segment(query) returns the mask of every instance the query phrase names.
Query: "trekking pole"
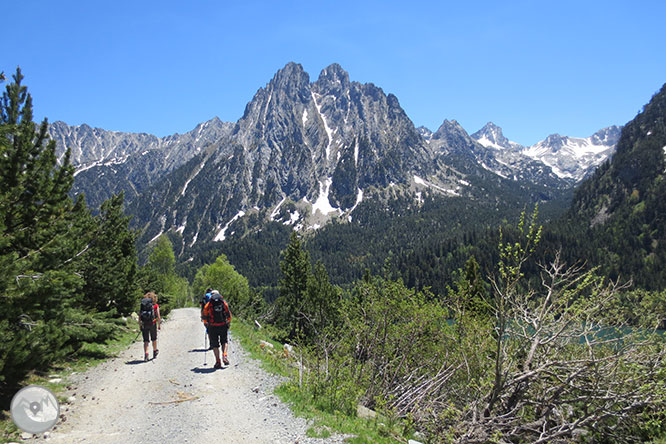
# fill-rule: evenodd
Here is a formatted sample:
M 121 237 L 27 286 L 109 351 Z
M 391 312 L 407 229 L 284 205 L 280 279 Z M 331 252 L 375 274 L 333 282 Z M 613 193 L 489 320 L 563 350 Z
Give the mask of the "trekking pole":
M 205 329 L 204 334 L 204 350 L 205 348 L 204 357 L 204 361 L 203 365 L 206 366 L 207 364 L 206 360 L 207 358 L 207 354 L 208 348 L 206 344 L 207 343 L 206 338 L 207 340 L 207 333 Z

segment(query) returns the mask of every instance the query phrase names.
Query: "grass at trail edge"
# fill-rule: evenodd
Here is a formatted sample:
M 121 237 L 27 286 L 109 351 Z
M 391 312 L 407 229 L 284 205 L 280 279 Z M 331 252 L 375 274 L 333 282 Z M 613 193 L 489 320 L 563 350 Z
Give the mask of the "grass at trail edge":
M 308 393 L 299 387 L 297 358 L 286 353 L 283 345 L 272 339 L 266 329 L 258 329 L 247 321 L 235 318 L 231 327 L 231 333 L 234 340 L 239 342 L 252 358 L 260 361 L 263 369 L 268 372 L 284 377 L 284 382 L 275 389 L 275 394 L 290 407 L 295 415 L 306 418 L 310 425 L 307 433 L 309 437 L 318 438 L 327 438 L 336 433 L 348 436 L 345 441 L 352 444 L 382 444 L 405 443 L 408 425 L 402 421 L 394 421 L 379 414 L 375 419 L 365 419 L 351 416 L 339 411 L 333 412 L 325 411 L 316 407 Z M 266 343 L 274 345 L 271 348 Z

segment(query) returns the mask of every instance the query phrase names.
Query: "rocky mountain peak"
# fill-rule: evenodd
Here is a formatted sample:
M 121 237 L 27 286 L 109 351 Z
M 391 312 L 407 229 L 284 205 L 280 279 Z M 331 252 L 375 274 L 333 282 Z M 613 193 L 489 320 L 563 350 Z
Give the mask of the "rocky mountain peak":
M 564 137 L 559 134 L 555 133 L 548 136 L 544 141 L 544 143 L 548 144 L 549 146 L 556 147 L 562 146 L 566 141 L 567 137 Z
M 464 133 L 466 137 L 467 136 L 466 132 L 459 123 L 455 120 L 451 120 L 445 119 L 438 129 L 433 135 L 433 139 L 440 139 L 451 134 L 460 134 Z
M 482 128 L 470 136 L 486 147 L 510 149 L 516 149 L 516 144 L 508 140 L 503 134 L 502 129 L 498 126 L 491 122 L 489 122 Z
M 524 148 L 520 145 L 507 139 L 503 134 L 502 128 L 489 121 L 483 128 L 471 135 L 472 138 L 487 148 L 490 148 L 498 150 L 506 150 L 519 151 Z
M 615 145 L 619 140 L 621 133 L 621 127 L 613 125 L 613 126 L 608 127 L 600 130 L 591 136 L 592 141 L 596 144 L 601 145 Z
M 276 92 L 281 95 L 290 100 L 297 99 L 295 100 L 305 101 L 309 91 L 310 82 L 309 75 L 305 72 L 300 64 L 290 62 L 276 73 L 265 89 L 262 91 L 270 97 Z M 255 97 L 260 96 L 261 88 Z
M 350 85 L 349 75 L 339 64 L 335 63 L 323 69 L 320 74 L 317 82 L 323 86 L 325 84 L 330 87 L 339 84 L 340 86 L 340 90 L 348 90 Z

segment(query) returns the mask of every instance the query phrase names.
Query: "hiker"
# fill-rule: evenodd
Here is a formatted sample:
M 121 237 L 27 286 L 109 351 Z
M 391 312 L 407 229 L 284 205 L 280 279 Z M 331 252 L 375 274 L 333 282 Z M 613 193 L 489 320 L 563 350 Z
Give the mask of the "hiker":
M 149 359 L 148 349 L 150 340 L 152 341 L 153 353 L 153 359 L 157 357 L 158 353 L 157 342 L 157 330 L 161 328 L 161 318 L 159 308 L 157 295 L 152 292 L 148 292 L 144 296 L 141 302 L 141 306 L 139 314 L 139 325 L 143 336 L 144 346 L 144 361 L 148 361 Z
M 218 347 L 222 347 L 222 361 L 225 365 L 229 365 L 227 353 L 228 349 L 227 335 L 231 320 L 231 313 L 227 303 L 222 296 L 217 290 L 212 290 L 210 300 L 205 305 L 202 315 L 202 319 L 207 328 L 211 347 L 212 347 L 216 360 L 214 367 L 217 369 L 222 367 L 220 360 L 220 351 Z
M 199 301 L 201 309 L 199 310 L 203 320 L 203 314 L 204 308 L 206 304 L 210 300 L 211 294 L 213 290 L 212 288 L 208 288 L 207 290 L 206 288 L 205 294 L 201 297 Z M 209 350 L 213 349 L 212 345 L 207 346 L 206 348 L 205 341 L 204 342 L 204 349 Z M 204 322 L 205 331 L 205 335 L 204 337 L 205 339 L 208 335 L 208 329 Z
M 203 316 L 203 311 L 206 304 L 210 299 L 213 290 L 212 288 L 208 288 L 205 292 L 205 294 L 200 298 L 199 302 L 201 309 L 201 313 Z

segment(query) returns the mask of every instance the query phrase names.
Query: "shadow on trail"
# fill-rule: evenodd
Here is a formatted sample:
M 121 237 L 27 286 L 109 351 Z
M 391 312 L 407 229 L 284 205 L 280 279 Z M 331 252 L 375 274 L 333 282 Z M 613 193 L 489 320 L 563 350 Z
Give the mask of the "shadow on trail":
M 192 352 L 204 352 L 212 350 L 210 349 L 205 349 L 201 348 L 203 349 L 194 349 L 187 351 L 191 353 Z
M 147 362 L 142 359 L 141 360 L 137 359 L 138 360 L 127 361 L 126 360 L 125 365 L 136 365 L 144 363 L 146 363 Z
M 196 367 L 190 370 L 192 371 L 192 372 L 200 374 L 204 374 L 211 373 L 215 372 L 219 370 L 223 370 L 225 369 L 224 367 L 220 369 L 216 369 L 211 366 L 212 367 L 204 368 Z

